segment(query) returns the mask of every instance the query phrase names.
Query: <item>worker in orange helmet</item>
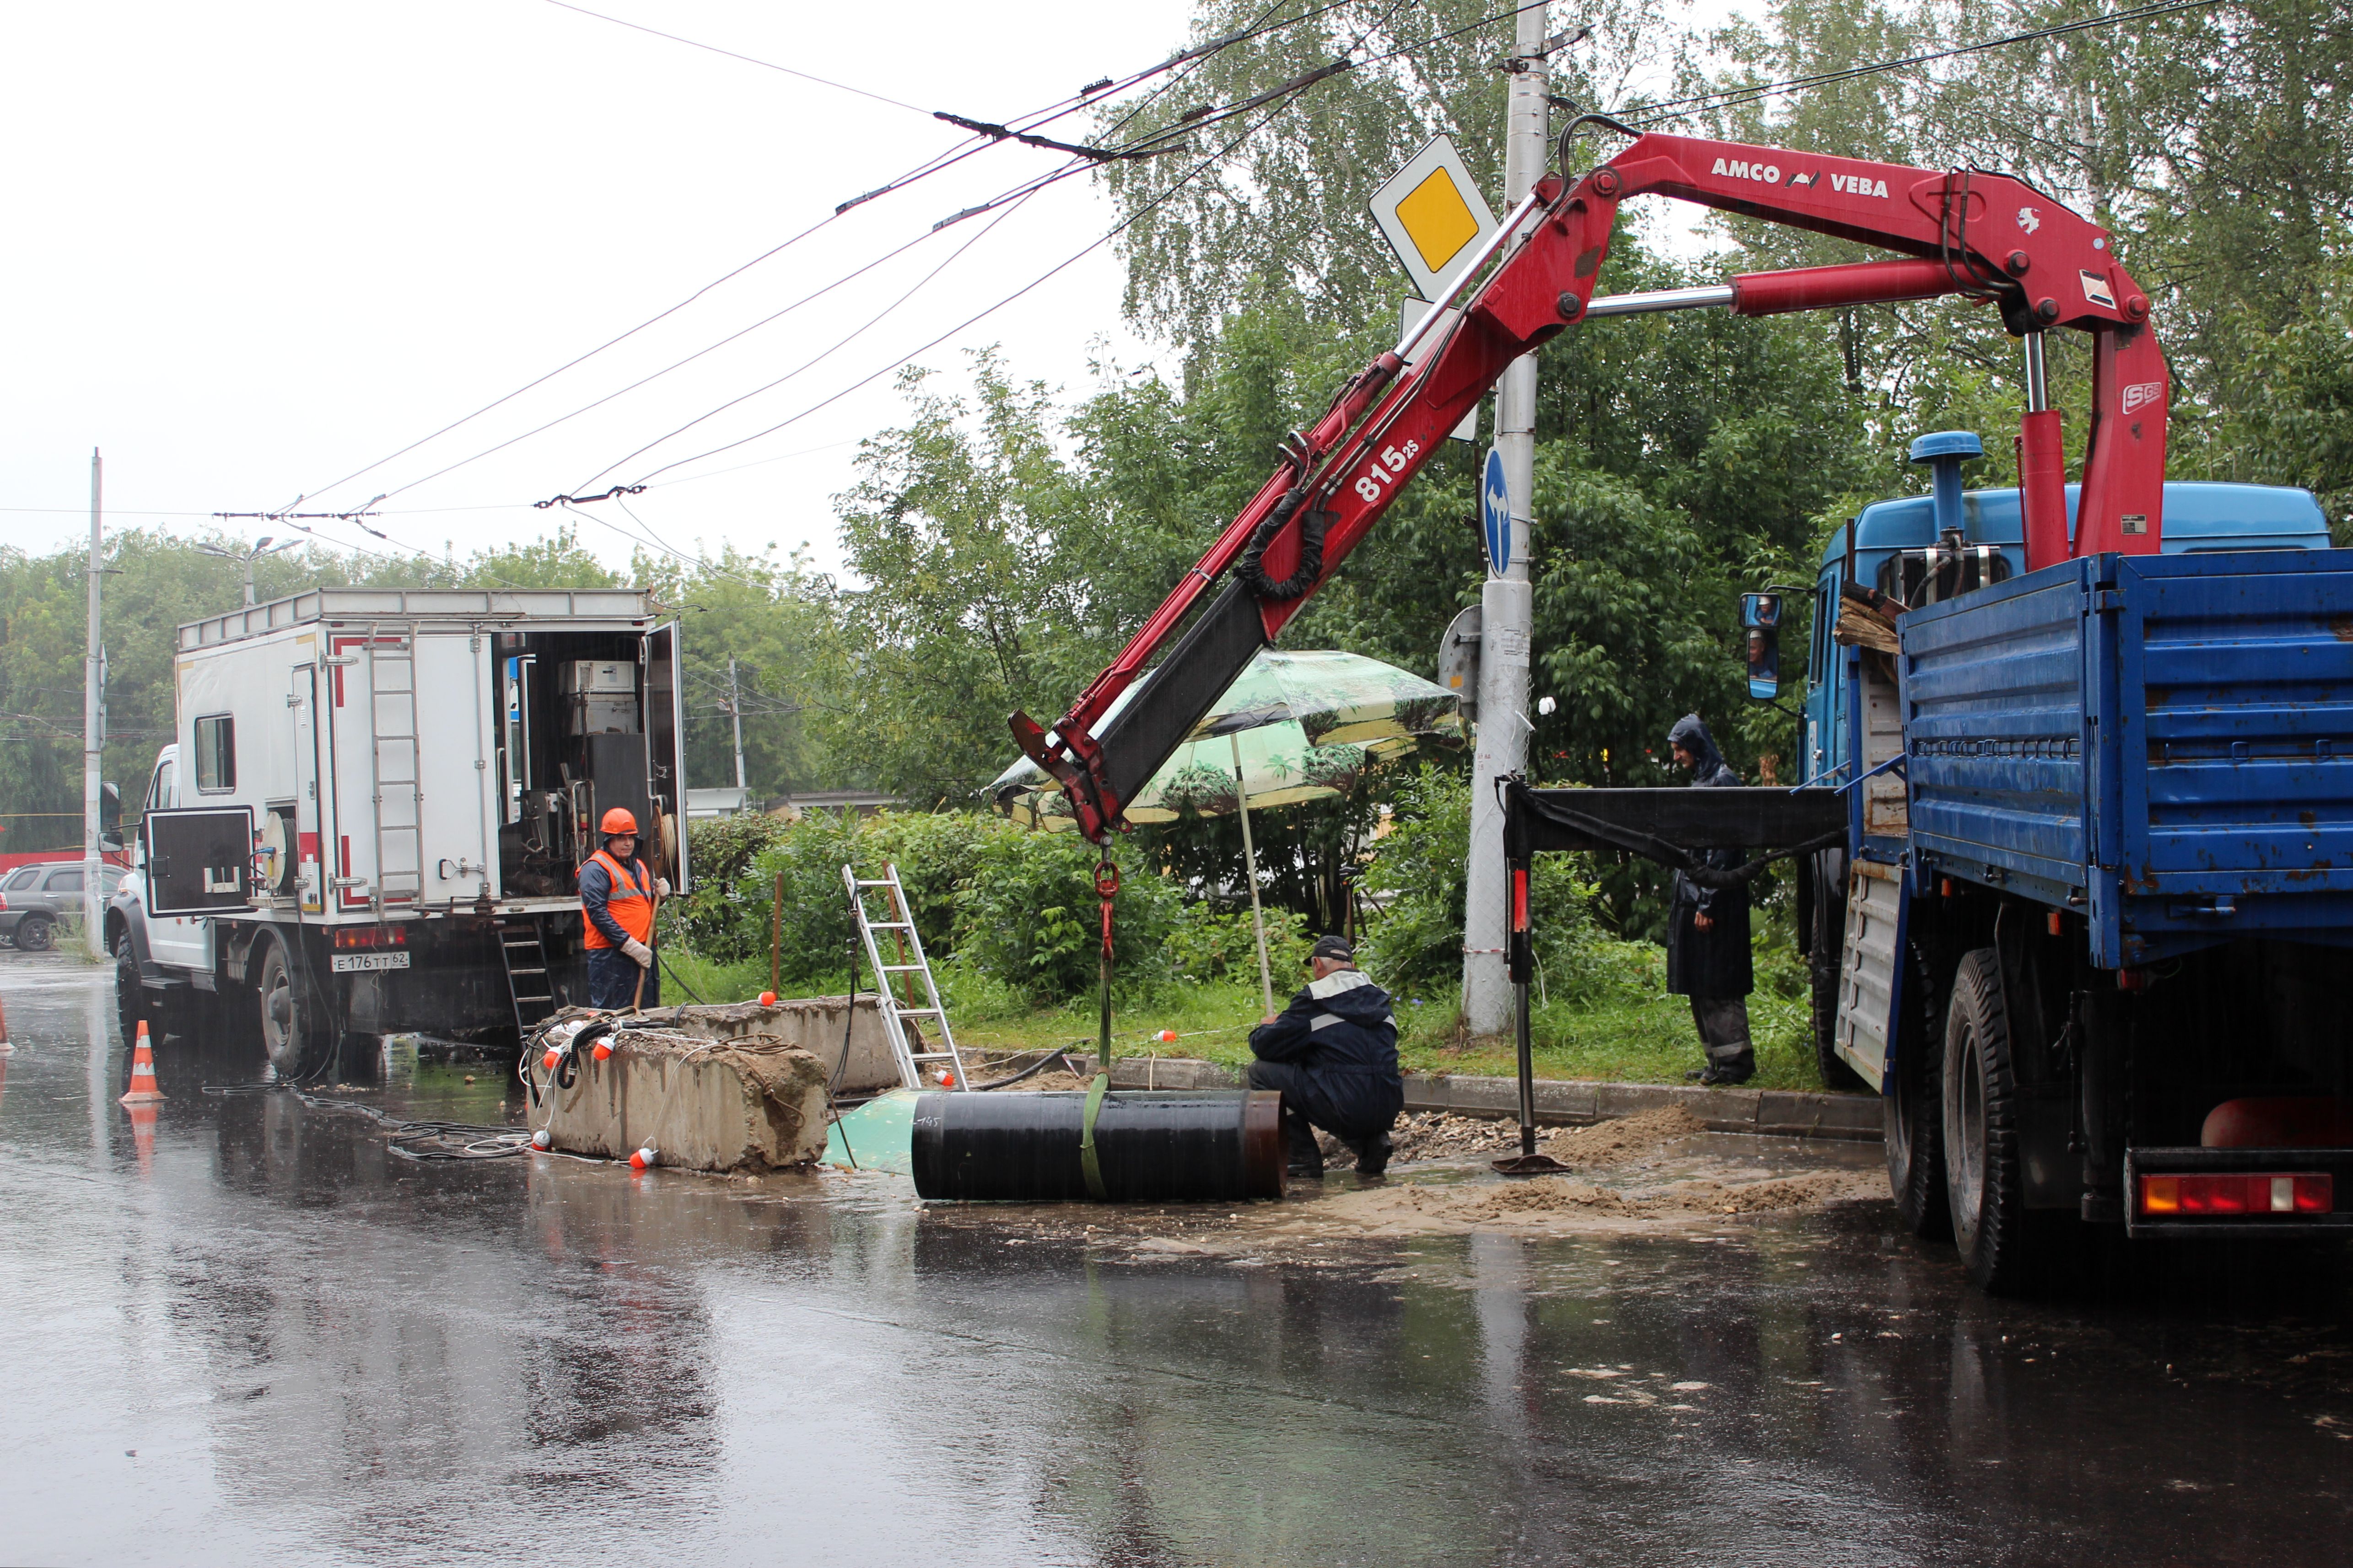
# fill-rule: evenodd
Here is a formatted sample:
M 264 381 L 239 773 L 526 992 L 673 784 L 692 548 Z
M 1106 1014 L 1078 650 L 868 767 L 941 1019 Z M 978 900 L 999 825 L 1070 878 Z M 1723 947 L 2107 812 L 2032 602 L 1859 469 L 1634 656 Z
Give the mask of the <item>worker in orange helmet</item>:
M 670 893 L 668 882 L 652 875 L 636 856 L 638 823 L 629 810 L 617 806 L 606 812 L 599 826 L 604 844 L 578 871 L 589 972 L 590 1005 L 607 1012 L 659 1005 L 659 978 L 652 948 L 656 901 Z

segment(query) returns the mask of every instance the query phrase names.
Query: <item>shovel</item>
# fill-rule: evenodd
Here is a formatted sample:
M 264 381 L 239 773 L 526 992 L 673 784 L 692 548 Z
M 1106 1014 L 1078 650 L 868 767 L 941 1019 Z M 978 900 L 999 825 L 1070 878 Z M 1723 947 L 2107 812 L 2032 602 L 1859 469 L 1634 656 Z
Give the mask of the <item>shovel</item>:
M 1496 1172 L 1513 1177 L 1564 1172 L 1570 1169 L 1553 1158 L 1536 1152 L 1529 991 L 1529 984 L 1524 978 L 1515 986 L 1518 1101 L 1521 1149 L 1519 1154 L 1493 1160 L 1491 1164 Z
M 653 892 L 652 921 L 649 933 L 651 940 L 648 945 L 653 952 L 655 962 L 659 963 L 658 923 L 660 897 L 658 886 Z M 633 996 L 631 1010 L 633 1014 L 641 1010 L 642 997 L 647 976 L 652 970 L 649 964 L 640 969 Z

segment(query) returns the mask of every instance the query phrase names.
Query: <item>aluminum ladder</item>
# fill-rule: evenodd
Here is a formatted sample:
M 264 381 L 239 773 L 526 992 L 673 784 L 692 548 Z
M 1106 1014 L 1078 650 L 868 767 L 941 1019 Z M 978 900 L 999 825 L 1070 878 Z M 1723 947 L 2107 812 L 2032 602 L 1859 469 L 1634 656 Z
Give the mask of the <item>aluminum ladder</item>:
M 943 1063 L 958 1092 L 972 1088 L 925 956 L 894 864 L 888 864 L 882 879 L 860 880 L 850 865 L 843 866 L 844 878 L 866 955 L 877 981 L 878 1008 L 905 1089 L 924 1089 L 924 1066 Z M 891 988 L 892 976 L 920 976 L 925 1005 L 894 997 Z M 926 1043 L 912 1020 L 929 1020 L 936 1025 L 943 1049 L 918 1049 Z M 886 931 L 895 939 L 897 957 L 913 962 L 885 963 L 877 933 Z M 876 920 L 865 900 L 878 892 L 888 893 L 887 919 Z
M 526 916 L 520 919 L 501 921 L 495 925 L 519 1034 L 525 1039 L 558 1008 L 537 916 Z
M 375 850 L 374 901 L 379 919 L 389 902 L 420 903 L 423 893 L 421 835 L 421 753 L 417 717 L 414 631 L 407 628 L 383 638 L 372 623 L 365 640 L 369 682 L 371 757 Z

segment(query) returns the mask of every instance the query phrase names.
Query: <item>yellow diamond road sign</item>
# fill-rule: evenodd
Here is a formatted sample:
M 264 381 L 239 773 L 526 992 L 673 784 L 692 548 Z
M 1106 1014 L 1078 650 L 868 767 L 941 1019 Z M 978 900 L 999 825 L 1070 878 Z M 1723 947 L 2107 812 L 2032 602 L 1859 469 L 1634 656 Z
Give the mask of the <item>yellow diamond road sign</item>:
M 1434 138 L 1377 192 L 1371 205 L 1373 217 L 1423 297 L 1439 299 L 1453 282 L 1461 265 L 1493 229 L 1496 222 L 1461 154 L 1447 137 Z

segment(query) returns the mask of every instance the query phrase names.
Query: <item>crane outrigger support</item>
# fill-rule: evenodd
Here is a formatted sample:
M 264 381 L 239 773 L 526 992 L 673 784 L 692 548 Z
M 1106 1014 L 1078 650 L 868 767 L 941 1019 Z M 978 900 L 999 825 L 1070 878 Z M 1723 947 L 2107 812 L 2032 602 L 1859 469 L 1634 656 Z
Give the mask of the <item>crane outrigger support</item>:
M 2029 409 L 2018 436 L 2029 569 L 2087 552 L 2155 553 L 2160 547 L 2169 374 L 2149 321 L 2149 299 L 2116 259 L 2110 233 L 2013 176 L 1965 170 L 1945 172 L 1759 146 L 1642 132 L 1615 157 L 1575 181 L 1548 174 L 1463 268 L 1452 298 L 1356 376 L 1119 655 L 1050 731 L 1022 713 L 1010 721 L 1022 750 L 1064 786 L 1082 833 L 1098 842 L 1121 826 L 1124 810 L 1256 653 L 1271 644 L 1513 361 L 1588 318 L 1718 306 L 1749 317 L 1958 295 L 1997 304 L 2009 331 L 2028 340 Z M 1620 203 L 1655 194 L 1883 248 L 1898 258 L 1741 275 L 1722 286 L 1594 299 Z M 2075 531 L 2068 531 L 2059 413 L 2047 407 L 2038 333 L 2059 326 L 2094 337 L 2092 420 Z M 1267 541 L 1253 540 L 1279 505 L 1303 489 Z M 1112 703 L 1140 679 L 1143 689 L 1106 721 Z M 1271 582 L 1289 596 L 1253 592 Z M 1248 553 L 1254 570 L 1232 572 Z

